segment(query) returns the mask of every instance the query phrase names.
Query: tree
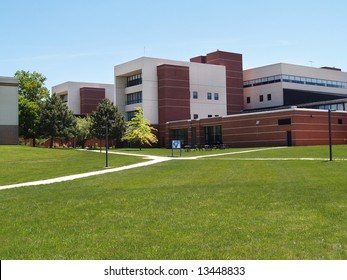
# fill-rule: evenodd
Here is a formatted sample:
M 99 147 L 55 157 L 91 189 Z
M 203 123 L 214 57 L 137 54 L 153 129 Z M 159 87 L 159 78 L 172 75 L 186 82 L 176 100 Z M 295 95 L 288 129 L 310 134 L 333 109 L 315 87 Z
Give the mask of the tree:
M 81 144 L 82 148 L 86 147 L 85 146 L 86 140 L 88 140 L 92 135 L 92 120 L 90 116 L 88 115 L 84 118 L 77 117 L 76 120 L 76 122 L 75 135 L 79 144 Z
M 76 120 L 74 115 L 56 94 L 54 94 L 49 97 L 43 102 L 41 107 L 40 124 L 40 131 L 42 136 L 50 138 L 50 148 L 53 148 L 54 137 L 63 137 L 67 139 L 72 138 L 74 134 L 75 124 Z
M 39 125 L 40 107 L 44 99 L 49 96 L 49 91 L 44 85 L 46 78 L 42 74 L 35 72 L 31 73 L 28 71 L 21 70 L 16 72 L 15 75 L 18 79 L 19 85 L 18 91 L 19 95 L 18 105 L 19 113 L 19 135 L 26 139 L 33 139 L 33 146 L 35 146 L 36 140 L 39 136 Z
M 26 139 L 33 139 L 33 144 L 34 148 L 36 144 L 36 138 L 40 137 L 38 129 L 39 125 L 40 103 L 31 101 L 20 95 L 19 95 L 18 99 L 19 121 L 19 135 Z
M 49 90 L 45 87 L 44 86 L 44 82 L 46 81 L 46 77 L 39 73 L 35 72 L 31 73 L 28 71 L 21 70 L 16 72 L 15 75 L 18 79 L 19 83 L 19 88 L 18 93 L 25 98 L 30 101 L 37 102 L 37 101 L 41 101 L 49 95 Z
M 156 131 L 158 130 L 150 126 L 150 122 L 143 117 L 143 112 L 141 107 L 136 107 L 136 110 L 135 115 L 131 120 L 126 123 L 127 127 L 125 134 L 122 138 L 122 140 L 131 142 L 135 143 L 139 143 L 140 147 L 140 151 L 142 146 L 142 145 L 147 144 L 147 145 L 151 145 L 153 143 L 157 143 L 158 141 L 157 137 L 152 132 L 152 131 Z
M 93 134 L 97 137 L 101 136 L 102 137 L 106 136 L 105 131 L 106 124 L 108 121 L 108 127 L 109 135 L 111 138 L 119 140 L 122 136 L 125 130 L 125 123 L 124 116 L 118 111 L 118 107 L 113 104 L 109 99 L 105 99 L 101 102 L 100 102 L 95 112 L 91 116 L 92 121 L 93 125 L 92 126 Z

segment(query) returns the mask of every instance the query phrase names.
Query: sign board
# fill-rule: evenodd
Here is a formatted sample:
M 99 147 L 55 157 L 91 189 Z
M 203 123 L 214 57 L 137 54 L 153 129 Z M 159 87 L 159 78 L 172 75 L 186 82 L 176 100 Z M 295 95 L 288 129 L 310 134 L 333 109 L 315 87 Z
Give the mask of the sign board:
M 176 149 L 180 149 L 180 156 L 182 156 L 182 149 L 181 140 L 172 140 L 172 156 L 174 156 L 174 150 Z
M 179 140 L 172 140 L 172 149 L 181 149 L 181 141 Z

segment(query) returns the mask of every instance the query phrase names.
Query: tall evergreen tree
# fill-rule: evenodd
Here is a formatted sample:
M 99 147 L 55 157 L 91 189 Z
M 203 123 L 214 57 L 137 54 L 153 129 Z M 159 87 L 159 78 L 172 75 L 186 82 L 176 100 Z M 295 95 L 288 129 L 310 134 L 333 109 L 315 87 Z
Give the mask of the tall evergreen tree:
M 72 138 L 74 132 L 76 119 L 74 115 L 56 94 L 53 94 L 44 101 L 41 107 L 40 122 L 40 131 L 43 137 L 50 137 L 50 148 L 53 148 L 54 137 Z
M 109 99 L 105 99 L 101 102 L 100 102 L 95 112 L 91 116 L 93 127 L 92 125 L 93 134 L 97 137 L 102 136 L 100 137 L 105 137 L 105 131 L 106 123 L 108 123 L 108 133 L 110 138 L 120 140 L 125 130 L 125 123 L 124 116 L 118 111 L 118 107 L 113 104 Z
M 122 136 L 122 140 L 127 141 L 134 143 L 138 143 L 140 145 L 140 149 L 141 151 L 141 147 L 145 144 L 150 145 L 154 143 L 157 143 L 158 141 L 157 137 L 152 133 L 152 131 L 156 131 L 158 130 L 150 126 L 150 122 L 143 117 L 143 112 L 141 107 L 136 107 L 136 110 L 135 115 L 131 120 L 126 123 L 127 127 L 127 129 L 123 137 Z

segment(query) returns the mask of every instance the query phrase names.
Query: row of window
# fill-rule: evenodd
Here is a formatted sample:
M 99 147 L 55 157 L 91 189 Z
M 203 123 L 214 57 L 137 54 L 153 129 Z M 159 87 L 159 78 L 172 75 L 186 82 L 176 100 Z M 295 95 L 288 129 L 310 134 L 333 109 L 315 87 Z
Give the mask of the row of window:
M 219 100 L 219 93 L 215 93 L 212 95 L 212 92 L 207 92 L 207 100 L 212 100 L 212 96 L 213 96 L 214 101 L 215 100 Z M 197 91 L 193 91 L 193 99 L 198 99 L 198 93 Z
M 222 144 L 222 127 L 221 125 L 217 125 L 215 126 L 208 126 L 204 127 L 204 143 L 208 145 L 217 145 Z M 184 128 L 182 129 L 176 129 L 170 130 L 170 138 L 173 139 L 181 140 L 182 144 L 185 145 L 189 143 L 188 140 L 188 128 Z M 192 129 L 191 141 L 190 145 L 195 145 L 196 143 L 196 128 L 192 126 L 191 131 Z
M 137 92 L 128 94 L 127 93 L 126 100 L 126 105 L 129 105 L 138 103 L 142 103 L 142 91 Z M 215 100 L 219 100 L 219 93 L 214 93 L 213 95 L 213 99 Z M 193 99 L 198 99 L 198 93 L 197 91 L 193 91 Z M 212 100 L 212 94 L 213 93 L 209 92 L 207 94 L 207 100 Z
M 137 74 L 130 76 L 127 77 L 127 87 L 129 87 L 137 85 L 142 84 L 142 73 L 138 73 L 140 74 Z
M 199 119 L 199 115 L 197 114 L 193 114 L 193 119 Z M 210 115 L 209 113 L 208 118 L 212 118 L 213 116 L 211 113 Z M 214 118 L 215 117 L 219 117 L 219 115 L 214 115 Z
M 259 102 L 264 102 L 264 95 L 259 95 Z M 272 96 L 271 94 L 267 94 L 267 101 L 271 101 L 272 100 Z M 251 97 L 247 97 L 246 100 L 247 104 L 251 103 Z
M 320 104 L 319 109 L 327 110 L 331 109 L 329 110 L 344 111 L 345 111 L 345 106 L 342 102 L 341 104 L 337 104 L 321 105 Z
M 338 88 L 347 88 L 347 82 L 336 81 L 305 77 L 289 75 L 287 75 L 281 74 L 283 75 L 278 75 L 261 78 L 256 79 L 252 80 L 244 81 L 244 88 L 263 85 L 268 84 L 282 82 L 286 82 L 302 84 L 320 86 Z
M 142 91 L 138 91 L 140 92 L 130 93 L 132 94 L 127 94 L 126 106 L 127 105 L 129 105 L 138 103 L 142 103 Z

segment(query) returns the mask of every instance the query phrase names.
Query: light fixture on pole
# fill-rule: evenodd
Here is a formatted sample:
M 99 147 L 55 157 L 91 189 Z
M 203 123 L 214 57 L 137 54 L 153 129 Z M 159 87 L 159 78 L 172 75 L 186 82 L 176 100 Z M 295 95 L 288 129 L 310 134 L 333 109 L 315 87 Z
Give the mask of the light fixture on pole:
M 333 160 L 332 151 L 332 133 L 331 116 L 331 112 L 336 110 L 334 110 L 328 109 L 328 122 L 329 138 L 329 160 L 331 161 Z
M 107 120 L 106 123 L 106 140 L 105 138 L 106 142 L 105 140 L 106 144 L 106 168 L 110 167 L 109 166 L 108 155 L 108 125 L 114 123 L 114 120 Z

